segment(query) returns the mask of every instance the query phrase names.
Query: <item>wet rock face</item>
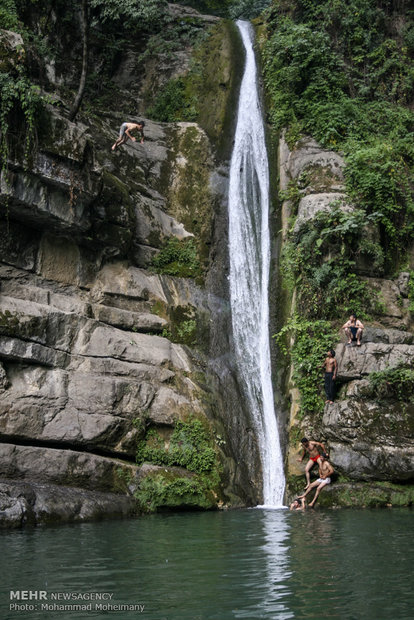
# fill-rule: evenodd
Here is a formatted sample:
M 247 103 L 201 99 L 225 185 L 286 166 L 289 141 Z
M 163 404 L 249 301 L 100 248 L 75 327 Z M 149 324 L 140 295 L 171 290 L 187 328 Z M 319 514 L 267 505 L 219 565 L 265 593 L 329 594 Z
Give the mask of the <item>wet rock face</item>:
M 232 400 L 233 410 L 241 410 L 237 388 L 223 400 L 220 394 L 222 376 L 232 377 L 227 336 L 218 343 L 208 335 L 216 316 L 228 315 L 227 290 L 215 280 L 208 290 L 192 281 L 153 273 L 146 268 L 169 238 L 194 238 L 207 269 L 213 219 L 224 206 L 224 194 L 209 183 L 215 172 L 209 143 L 203 131 L 194 123 L 180 123 L 169 127 L 147 121 L 144 145 L 130 142 L 113 153 L 110 148 L 119 128 L 101 118 L 94 126 L 74 125 L 51 109 L 48 129 L 33 157 L 33 166 L 28 170 L 16 156 L 10 164 L 11 175 L 2 178 L 0 250 L 0 479 L 5 480 L 0 489 L 0 513 L 6 526 L 16 527 L 27 522 L 93 518 L 100 514 L 134 514 L 138 508 L 133 496 L 144 476 L 135 462 L 137 445 L 149 428 L 161 429 L 167 441 L 177 421 L 193 417 L 204 420 L 213 435 L 221 438 L 216 447 L 216 460 L 224 465 L 221 489 L 209 508 L 230 500 L 236 504 L 253 502 L 259 488 L 246 479 L 250 475 L 241 457 L 240 443 L 227 441 L 231 421 L 226 399 Z M 189 324 L 202 332 L 204 353 L 171 340 L 171 331 L 183 329 Z M 249 425 L 240 418 L 241 432 Z M 220 357 L 219 369 L 211 360 Z M 225 261 L 225 248 L 217 252 Z M 65 518 L 62 502 L 68 507 Z
M 371 373 L 388 372 L 401 367 L 412 369 L 414 365 L 414 340 L 412 316 L 409 310 L 409 272 L 402 272 L 392 279 L 379 278 L 368 264 L 357 264 L 357 271 L 381 302 L 381 314 L 376 321 L 366 321 L 361 346 L 347 345 L 344 334 L 334 348 L 338 364 L 337 393 L 334 404 L 326 404 L 322 418 L 310 417 L 299 424 L 296 418 L 300 397 L 297 390 L 292 390 L 291 425 L 303 435 L 326 441 L 336 473 L 353 483 L 342 483 L 336 491 L 336 484 L 320 495 L 325 498 L 321 503 L 327 505 L 384 505 L 388 503 L 406 504 L 412 502 L 412 483 L 414 479 L 414 411 L 412 399 L 399 397 L 390 391 L 381 396 L 373 389 L 370 379 Z M 321 211 L 327 211 L 335 205 L 344 210 L 352 209 L 344 192 L 343 175 L 344 162 L 336 153 L 322 149 L 310 137 L 299 141 L 291 152 L 282 137 L 279 154 L 281 189 L 286 190 L 293 181 L 299 191 L 295 231 Z M 304 474 L 297 464 L 298 444 L 292 441 L 288 461 L 292 480 Z M 293 205 L 287 200 L 283 206 L 284 231 Z M 411 491 L 406 493 L 392 486 L 402 481 Z M 366 232 L 371 239 L 379 239 L 375 228 Z M 376 487 L 378 481 L 391 487 Z

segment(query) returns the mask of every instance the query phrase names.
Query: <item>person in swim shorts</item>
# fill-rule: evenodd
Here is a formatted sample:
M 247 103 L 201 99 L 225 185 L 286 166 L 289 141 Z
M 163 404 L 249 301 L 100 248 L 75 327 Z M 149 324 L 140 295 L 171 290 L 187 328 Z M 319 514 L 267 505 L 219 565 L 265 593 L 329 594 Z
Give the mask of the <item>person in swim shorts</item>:
M 319 477 L 315 482 L 311 483 L 303 495 L 299 496 L 298 499 L 303 500 L 314 487 L 316 490 L 313 500 L 309 503 L 309 507 L 313 507 L 322 489 L 331 483 L 331 476 L 334 472 L 334 469 L 327 459 L 328 459 L 328 455 L 324 452 L 320 454 L 320 458 L 318 463 L 319 467 Z
M 130 138 L 134 143 L 137 139 L 129 133 L 138 129 L 141 136 L 141 145 L 144 141 L 144 136 L 143 129 L 145 125 L 144 121 L 140 121 L 137 123 L 129 123 L 125 122 L 121 125 L 118 138 L 112 147 L 112 150 L 115 151 L 117 147 L 125 143 Z
M 322 450 L 323 452 L 327 452 L 324 444 L 313 440 L 308 440 L 305 436 L 301 441 L 303 452 L 302 456 L 299 460 L 299 462 L 302 462 L 307 452 L 309 455 L 309 460 L 305 468 L 306 485 L 305 490 L 309 487 L 310 483 L 310 472 L 315 463 L 319 463 L 320 453 L 318 449 L 318 445 Z
M 352 343 L 356 341 L 357 346 L 361 346 L 361 340 L 363 332 L 364 326 L 361 321 L 357 318 L 355 314 L 351 314 L 349 320 L 340 328 L 344 330 L 348 340 L 347 345 L 351 345 Z

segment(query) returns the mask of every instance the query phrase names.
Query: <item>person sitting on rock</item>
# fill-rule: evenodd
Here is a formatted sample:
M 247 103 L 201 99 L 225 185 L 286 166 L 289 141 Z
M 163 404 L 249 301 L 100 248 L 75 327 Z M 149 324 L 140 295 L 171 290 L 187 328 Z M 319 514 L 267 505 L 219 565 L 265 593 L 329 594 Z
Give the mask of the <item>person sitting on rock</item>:
M 307 452 L 309 455 L 309 460 L 305 468 L 306 485 L 305 490 L 309 487 L 310 483 L 310 472 L 315 463 L 319 463 L 320 453 L 317 446 L 320 446 L 325 454 L 326 450 L 325 446 L 323 443 L 311 440 L 311 441 L 304 437 L 301 441 L 303 452 L 302 456 L 299 460 L 299 462 L 302 462 Z
M 137 123 L 129 123 L 125 122 L 121 125 L 118 138 L 112 147 L 112 150 L 115 151 L 117 147 L 125 143 L 130 138 L 133 142 L 137 141 L 135 137 L 131 135 L 130 131 L 139 130 L 141 137 L 141 145 L 144 141 L 144 136 L 143 129 L 145 125 L 144 121 L 140 121 Z
M 316 491 L 313 500 L 309 503 L 309 507 L 313 507 L 322 489 L 326 486 L 331 483 L 331 478 L 330 476 L 334 473 L 334 469 L 327 459 L 328 459 L 328 455 L 324 452 L 320 454 L 320 458 L 318 462 L 319 468 L 319 478 L 308 486 L 308 487 L 304 494 L 298 497 L 299 501 L 300 500 L 304 499 L 312 489 L 316 487 Z
M 306 506 L 305 504 L 305 500 L 302 498 L 297 498 L 290 504 L 290 508 L 288 508 L 292 511 L 301 510 L 305 510 Z
M 331 348 L 326 354 L 326 358 L 323 364 L 323 367 L 325 371 L 324 383 L 326 398 L 326 403 L 333 404 L 335 395 L 335 382 L 337 374 L 338 366 L 337 362 L 335 358 L 335 351 Z
M 357 318 L 355 314 L 351 314 L 349 320 L 343 325 L 341 329 L 344 329 L 346 335 L 348 339 L 347 345 L 351 345 L 352 343 L 356 341 L 358 347 L 361 345 L 361 339 L 363 332 L 364 326 L 361 321 Z

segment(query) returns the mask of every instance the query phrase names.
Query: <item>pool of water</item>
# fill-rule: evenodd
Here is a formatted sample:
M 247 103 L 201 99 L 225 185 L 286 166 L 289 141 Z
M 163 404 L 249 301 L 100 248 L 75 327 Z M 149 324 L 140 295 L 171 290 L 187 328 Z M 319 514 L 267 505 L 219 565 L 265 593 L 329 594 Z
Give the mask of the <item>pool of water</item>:
M 414 603 L 412 569 L 414 565 L 413 512 L 409 509 L 314 511 L 292 513 L 286 510 L 254 510 L 156 515 L 133 520 L 93 523 L 5 532 L 0 533 L 2 577 L 0 585 L 1 619 L 70 620 L 99 618 L 172 620 L 199 619 L 288 619 L 292 618 L 373 619 L 413 619 Z

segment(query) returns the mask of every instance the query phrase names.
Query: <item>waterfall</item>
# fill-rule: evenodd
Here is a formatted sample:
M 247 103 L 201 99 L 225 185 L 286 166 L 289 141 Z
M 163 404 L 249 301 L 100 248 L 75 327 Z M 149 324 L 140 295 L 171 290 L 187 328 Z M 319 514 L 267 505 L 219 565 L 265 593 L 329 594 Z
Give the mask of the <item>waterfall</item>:
M 270 258 L 269 211 L 269 173 L 263 121 L 258 89 L 256 63 L 253 46 L 253 32 L 250 23 L 238 20 L 237 25 L 240 31 L 246 53 L 245 68 L 240 91 L 235 139 L 230 168 L 229 197 L 229 243 L 230 265 L 230 291 L 233 333 L 236 359 L 239 376 L 243 388 L 258 441 L 263 473 L 263 497 L 265 505 L 282 506 L 285 482 L 281 449 L 272 389 L 269 334 L 269 316 L 268 293 Z

